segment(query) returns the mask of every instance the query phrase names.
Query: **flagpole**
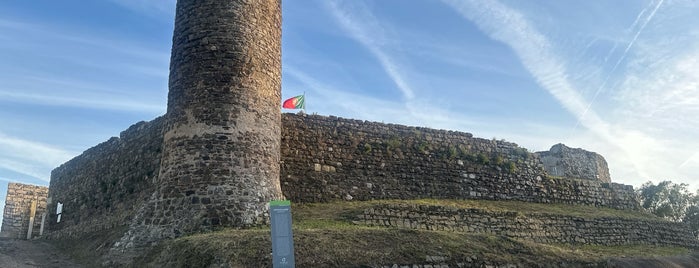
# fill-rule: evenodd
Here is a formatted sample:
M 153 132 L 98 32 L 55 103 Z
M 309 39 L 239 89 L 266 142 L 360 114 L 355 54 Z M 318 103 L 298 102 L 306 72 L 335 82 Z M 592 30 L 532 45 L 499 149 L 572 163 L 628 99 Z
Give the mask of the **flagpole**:
M 305 115 L 306 113 L 306 102 L 305 91 L 304 89 L 303 96 L 304 101 L 303 106 L 303 111 Z

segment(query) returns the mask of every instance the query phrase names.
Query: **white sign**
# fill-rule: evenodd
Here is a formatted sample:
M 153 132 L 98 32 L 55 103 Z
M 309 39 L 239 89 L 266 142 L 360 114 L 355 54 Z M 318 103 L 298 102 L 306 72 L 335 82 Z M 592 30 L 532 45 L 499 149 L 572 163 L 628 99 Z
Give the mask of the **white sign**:
M 59 202 L 57 204 L 56 214 L 57 212 L 57 223 L 59 223 L 61 219 L 61 215 L 63 206 L 63 204 Z

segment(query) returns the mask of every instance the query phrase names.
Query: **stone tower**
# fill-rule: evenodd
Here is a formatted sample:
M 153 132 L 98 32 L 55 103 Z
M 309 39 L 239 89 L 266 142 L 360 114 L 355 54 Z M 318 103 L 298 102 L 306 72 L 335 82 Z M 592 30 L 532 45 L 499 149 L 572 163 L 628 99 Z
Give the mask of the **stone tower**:
M 604 157 L 594 152 L 587 151 L 579 148 L 570 148 L 563 144 L 559 143 L 551 147 L 550 151 L 537 152 L 547 173 L 554 176 L 561 176 L 573 178 L 593 180 L 610 183 L 611 179 L 608 166 Z
M 268 221 L 267 202 L 282 197 L 279 180 L 280 175 L 281 85 L 281 0 L 178 0 L 170 68 L 168 102 L 162 159 L 156 184 L 158 189 L 136 215 L 127 236 L 121 242 L 137 246 L 162 239 L 219 227 L 247 227 L 264 224 Z

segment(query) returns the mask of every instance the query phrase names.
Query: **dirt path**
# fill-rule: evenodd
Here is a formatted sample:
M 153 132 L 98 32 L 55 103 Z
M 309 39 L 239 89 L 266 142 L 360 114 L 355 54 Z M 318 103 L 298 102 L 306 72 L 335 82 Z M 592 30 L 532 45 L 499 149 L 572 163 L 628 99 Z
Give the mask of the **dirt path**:
M 620 258 L 614 259 L 608 262 L 609 267 L 620 268 L 653 267 L 672 268 L 695 267 L 699 267 L 699 255 L 695 255 L 679 256 L 663 257 L 653 258 Z
M 76 264 L 67 257 L 62 254 L 50 244 L 41 240 L 31 240 L 31 241 L 6 238 L 0 238 L 0 268 L 50 267 L 61 268 L 76 268 L 81 266 Z

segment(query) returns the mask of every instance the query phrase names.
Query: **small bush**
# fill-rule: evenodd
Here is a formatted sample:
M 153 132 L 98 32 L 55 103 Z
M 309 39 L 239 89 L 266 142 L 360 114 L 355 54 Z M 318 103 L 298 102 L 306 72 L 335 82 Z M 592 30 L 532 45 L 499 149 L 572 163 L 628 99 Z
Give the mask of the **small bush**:
M 419 144 L 418 149 L 418 150 L 424 154 L 427 154 L 429 151 L 429 144 L 425 142 L 423 142 Z
M 490 159 L 486 156 L 484 154 L 480 153 L 481 154 L 478 154 L 476 158 L 478 163 L 485 165 L 486 165 L 490 163 Z
M 494 157 L 493 158 L 493 162 L 497 165 L 502 165 L 504 163 L 504 159 L 500 156 L 499 155 Z
M 387 147 L 390 148 L 399 148 L 401 144 L 400 139 L 396 137 L 392 137 L 387 143 Z
M 458 148 L 460 154 L 463 155 L 470 155 L 470 153 L 468 149 L 463 145 L 459 145 Z
M 458 157 L 458 155 L 459 155 L 457 150 L 454 146 L 450 146 L 449 149 L 449 157 L 450 159 L 454 159 Z
M 511 173 L 513 173 L 517 171 L 517 168 L 514 162 L 506 162 L 504 166 L 505 170 L 506 170 Z
M 524 159 L 528 159 L 530 155 L 527 149 L 519 147 L 520 148 L 516 148 L 513 153 L 514 153 L 514 155 L 524 158 Z

